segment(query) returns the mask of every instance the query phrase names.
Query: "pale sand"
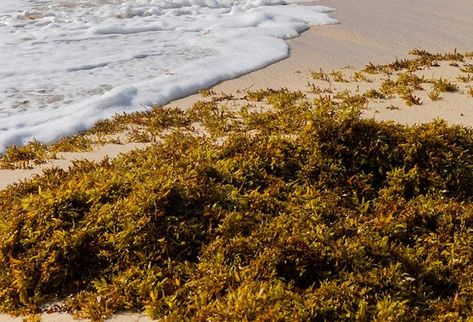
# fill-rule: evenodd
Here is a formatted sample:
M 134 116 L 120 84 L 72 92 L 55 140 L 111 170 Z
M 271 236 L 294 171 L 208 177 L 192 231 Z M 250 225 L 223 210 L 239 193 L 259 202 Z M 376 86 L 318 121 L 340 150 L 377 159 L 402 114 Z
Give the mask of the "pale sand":
M 213 89 L 218 92 L 235 93 L 239 90 L 271 87 L 275 88 L 286 87 L 293 90 L 306 89 L 309 70 L 323 70 L 338 69 L 348 65 L 359 68 L 370 62 L 381 63 L 391 61 L 396 57 L 405 57 L 408 51 L 414 48 L 422 48 L 434 52 L 446 52 L 456 48 L 460 51 L 473 51 L 473 24 L 470 20 L 473 16 L 473 0 L 324 0 L 317 3 L 337 8 L 335 17 L 340 21 L 339 25 L 316 27 L 304 33 L 301 37 L 289 40 L 291 48 L 291 57 L 268 67 L 233 80 L 223 82 Z M 473 99 L 469 100 L 459 94 L 444 94 L 440 102 L 431 102 L 427 97 L 421 97 L 425 103 L 421 106 L 409 108 L 400 106 L 400 110 L 387 110 L 383 104 L 372 103 L 369 117 L 406 123 L 426 122 L 438 117 L 445 119 L 451 123 L 473 126 Z M 128 145 L 108 145 L 89 153 L 63 154 L 64 160 L 57 160 L 32 170 L 0 170 L 0 189 L 10 183 L 25 179 L 41 172 L 43 168 L 53 166 L 68 167 L 73 159 L 101 160 L 106 156 L 112 157 L 140 146 Z M 43 321 L 71 321 L 71 317 L 64 314 L 44 315 Z M 423 73 L 427 76 L 449 75 L 450 71 L 449 66 L 438 69 L 427 70 Z M 112 321 L 146 321 L 139 315 L 117 315 Z M 170 104 L 186 107 L 201 97 L 194 95 Z M 0 315 L 0 321 L 21 321 L 21 319 Z
M 304 33 L 300 37 L 289 40 L 291 51 L 291 57 L 266 68 L 216 86 L 217 89 L 227 92 L 232 92 L 246 88 L 264 87 L 296 89 L 306 85 L 305 73 L 294 73 L 300 71 L 340 68 L 349 65 L 360 68 L 369 62 L 380 63 L 391 61 L 397 57 L 405 57 L 409 51 L 415 48 L 421 48 L 434 52 L 443 52 L 452 51 L 456 48 L 460 51 L 473 51 L 473 0 L 321 0 L 318 4 L 336 8 L 336 12 L 331 15 L 339 20 L 340 24 L 315 27 Z
M 102 160 L 106 157 L 115 157 L 121 153 L 125 153 L 134 149 L 146 147 L 148 144 L 140 143 L 128 143 L 126 144 L 107 144 L 95 147 L 93 151 L 87 152 L 63 152 L 57 154 L 57 160 L 52 160 L 40 165 L 36 166 L 31 169 L 24 169 L 6 170 L 0 169 L 0 189 L 5 187 L 10 184 L 42 173 L 44 169 L 55 167 L 66 169 L 72 165 L 74 160 L 81 160 L 98 161 Z
M 148 322 L 153 321 L 146 316 L 134 313 L 123 313 L 115 315 L 113 318 L 105 320 L 112 322 Z M 49 314 L 41 314 L 41 322 L 61 322 L 82 321 L 88 321 L 86 320 L 74 320 L 70 315 L 63 313 L 53 313 Z M 22 322 L 24 318 L 18 317 L 9 317 L 5 315 L 0 315 L 0 322 Z

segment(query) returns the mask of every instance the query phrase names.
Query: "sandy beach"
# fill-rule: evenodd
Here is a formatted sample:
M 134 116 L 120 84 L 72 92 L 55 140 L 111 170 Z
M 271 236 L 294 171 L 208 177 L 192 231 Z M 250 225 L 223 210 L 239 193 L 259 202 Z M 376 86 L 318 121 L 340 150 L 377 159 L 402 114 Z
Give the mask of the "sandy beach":
M 287 40 L 292 48 L 290 57 L 265 68 L 232 80 L 226 81 L 214 87 L 215 92 L 234 93 L 245 89 L 274 88 L 285 87 L 292 90 L 306 88 L 308 73 L 321 68 L 325 70 L 338 69 L 349 65 L 359 69 L 369 62 L 384 63 L 397 58 L 406 57 L 408 52 L 415 48 L 421 48 L 432 52 L 463 51 L 473 50 L 473 42 L 470 36 L 473 32 L 471 21 L 473 14 L 473 7 L 460 0 L 452 0 L 447 3 L 440 0 L 426 0 L 418 1 L 414 4 L 408 0 L 391 1 L 383 0 L 324 0 L 316 3 L 337 9 L 333 16 L 341 22 L 336 25 L 319 26 L 310 29 L 297 38 Z M 99 149 L 91 154 L 72 154 L 64 156 L 64 160 L 49 163 L 30 170 L 0 170 L 0 188 L 17 181 L 28 178 L 41 172 L 45 167 L 58 166 L 66 168 L 71 164 L 71 160 L 87 158 L 97 160 L 107 156 L 111 157 L 135 148 L 134 145 L 117 145 Z M 424 104 L 422 109 L 401 111 L 380 111 L 373 115 L 376 119 L 391 120 L 403 123 L 427 122 L 436 118 L 443 118 L 450 122 L 473 126 L 473 119 L 468 117 L 459 118 L 460 113 L 452 114 L 447 110 L 431 104 Z M 186 108 L 199 99 L 200 95 L 192 95 L 169 104 Z M 458 105 L 458 100 L 452 95 L 447 102 L 443 100 L 442 104 L 453 105 L 462 111 L 469 108 L 468 103 Z
M 391 1 L 383 0 L 321 0 L 317 4 L 336 8 L 336 12 L 332 14 L 340 23 L 336 25 L 319 26 L 310 29 L 297 38 L 287 40 L 292 48 L 290 57 L 265 68 L 232 80 L 226 81 L 214 87 L 215 92 L 234 93 L 245 89 L 274 88 L 285 87 L 292 90 L 305 89 L 307 85 L 307 78 L 310 71 L 322 69 L 326 70 L 337 69 L 349 66 L 360 68 L 369 62 L 384 63 L 397 58 L 406 57 L 408 52 L 415 48 L 421 48 L 432 52 L 463 51 L 473 50 L 471 17 L 473 16 L 473 6 L 465 5 L 465 1 L 457 0 L 446 2 L 439 0 L 424 0 L 413 3 L 408 0 Z M 39 173 L 46 167 L 57 166 L 66 168 L 71 164 L 71 160 L 84 158 L 98 160 L 106 156 L 112 157 L 120 153 L 126 152 L 136 147 L 132 144 L 102 147 L 92 153 L 64 155 L 64 160 L 52 162 L 30 170 L 0 170 L 0 188 Z M 424 104 L 422 109 L 402 111 L 380 111 L 373 115 L 376 119 L 391 120 L 406 123 L 426 122 L 439 117 L 451 122 L 473 126 L 473 119 L 468 117 L 457 118 L 461 112 L 454 115 L 431 104 Z M 199 99 L 200 95 L 192 95 L 169 104 L 186 108 Z M 458 105 L 456 99 L 453 95 L 448 102 L 441 102 L 448 105 Z M 463 104 L 459 107 L 462 111 L 470 107 Z
M 316 3 L 336 8 L 334 16 L 341 24 L 315 27 L 303 33 L 301 37 L 288 40 L 291 47 L 291 56 L 284 60 L 236 79 L 223 82 L 212 89 L 217 92 L 234 93 L 240 90 L 263 88 L 275 88 L 286 87 L 292 90 L 306 89 L 308 73 L 312 70 L 323 70 L 339 69 L 349 65 L 359 69 L 369 62 L 382 63 L 406 56 L 409 50 L 419 48 L 434 52 L 461 51 L 473 51 L 473 25 L 470 20 L 473 15 L 473 0 L 420 0 L 413 2 L 409 0 L 325 0 Z M 397 110 L 388 110 L 374 107 L 368 117 L 384 120 L 391 120 L 407 124 L 426 122 L 436 118 L 446 119 L 449 123 L 473 126 L 473 100 L 467 100 L 455 94 L 448 94 L 442 101 L 434 102 L 424 100 L 425 104 L 416 109 L 401 108 Z M 89 153 L 72 153 L 62 155 L 60 160 L 50 162 L 30 170 L 0 170 L 0 188 L 40 173 L 45 168 L 55 166 L 66 168 L 76 159 L 100 160 L 107 156 L 112 157 L 142 146 L 127 143 L 127 145 L 107 145 Z M 173 106 L 187 107 L 198 99 L 200 95 L 193 95 L 169 104 Z M 43 321 L 68 321 L 73 319 L 68 315 L 56 314 L 44 317 Z M 138 315 L 117 316 L 113 321 L 146 321 Z M 0 321 L 21 321 L 21 318 L 12 318 L 0 315 Z M 433 76 L 440 74 L 448 78 L 450 70 L 446 67 Z
M 337 9 L 333 15 L 341 24 L 314 27 L 297 38 L 288 40 L 292 50 L 290 57 L 266 68 L 216 86 L 217 90 L 232 92 L 242 88 L 267 87 L 296 89 L 306 85 L 305 72 L 322 68 L 327 70 L 341 68 L 349 65 L 359 68 L 370 62 L 377 63 L 387 62 L 397 58 L 406 57 L 408 52 L 415 48 L 421 48 L 433 52 L 441 52 L 452 51 L 456 48 L 460 51 L 472 50 L 473 42 L 470 36 L 473 32 L 471 21 L 473 14 L 472 1 L 455 0 L 447 2 L 439 0 L 423 0 L 414 2 L 407 0 L 392 1 L 380 0 L 323 0 L 318 3 Z

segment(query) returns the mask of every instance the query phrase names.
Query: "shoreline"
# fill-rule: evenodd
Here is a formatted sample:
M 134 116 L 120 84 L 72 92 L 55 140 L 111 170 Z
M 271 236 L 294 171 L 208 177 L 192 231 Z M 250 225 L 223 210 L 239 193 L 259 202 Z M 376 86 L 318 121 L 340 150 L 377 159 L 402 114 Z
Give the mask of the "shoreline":
M 306 89 L 309 71 L 338 69 L 348 66 L 360 68 L 370 62 L 383 63 L 408 56 L 408 51 L 418 47 L 432 52 L 463 51 L 473 50 L 473 42 L 468 35 L 473 34 L 473 25 L 465 23 L 468 17 L 473 16 L 473 7 L 462 7 L 461 0 L 452 0 L 447 6 L 442 0 L 422 1 L 414 7 L 408 0 L 401 0 L 396 2 L 371 0 L 358 0 L 355 6 L 351 0 L 323 0 L 315 3 L 337 9 L 332 15 L 341 23 L 334 25 L 328 25 L 312 27 L 296 38 L 286 40 L 292 50 L 288 58 L 234 79 L 224 81 L 211 88 L 213 91 L 231 94 L 250 89 L 279 88 L 286 87 L 290 90 Z M 0 170 L 0 189 L 12 183 L 29 178 L 42 172 L 43 168 L 57 165 L 66 169 L 74 160 L 91 158 L 98 160 L 132 150 L 134 145 L 117 145 L 116 147 L 101 149 L 90 154 L 86 153 L 72 154 L 61 160 L 30 170 Z M 384 113 L 376 113 L 373 117 L 380 120 L 391 120 L 402 123 L 426 122 L 446 115 L 434 110 L 424 108 L 413 116 L 411 112 L 405 113 L 388 111 Z M 185 109 L 201 98 L 198 93 L 167 103 Z M 472 126 L 473 120 L 455 119 L 454 123 Z M 422 24 L 422 28 L 414 32 L 416 24 Z M 440 28 L 442 33 L 436 32 L 435 27 Z M 418 19 L 413 21 L 413 15 Z

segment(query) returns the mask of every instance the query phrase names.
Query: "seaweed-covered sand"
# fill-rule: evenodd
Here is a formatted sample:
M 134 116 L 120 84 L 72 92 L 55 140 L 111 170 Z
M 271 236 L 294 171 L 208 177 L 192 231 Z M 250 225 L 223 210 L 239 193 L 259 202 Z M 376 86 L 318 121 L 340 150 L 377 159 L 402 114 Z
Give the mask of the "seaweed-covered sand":
M 46 176 L 2 191 L 1 209 L 5 213 L 0 232 L 4 241 L 0 260 L 2 309 L 26 313 L 37 312 L 38 305 L 46 311 L 66 311 L 99 320 L 121 310 L 144 311 L 152 316 L 172 320 L 213 318 L 236 320 L 258 318 L 296 320 L 312 319 L 429 319 L 460 320 L 472 315 L 471 202 L 472 182 L 471 129 L 456 125 L 472 125 L 471 70 L 469 8 L 461 7 L 461 1 L 420 1 L 418 7 L 407 1 L 342 1 L 327 1 L 327 5 L 336 6 L 341 25 L 325 27 L 318 33 L 310 31 L 292 42 L 293 54 L 288 60 L 168 106 L 102 123 L 84 139 L 67 139 L 50 148 L 39 144 L 12 152 L 2 167 L 34 169 L 1 170 L 2 181 L 29 177 L 48 163 L 51 156 L 62 158 L 66 169 L 72 158 L 80 159 L 86 155 L 76 151 L 93 150 L 95 161 L 135 147 L 137 141 L 143 149 L 103 163 L 77 162 L 70 171 L 49 170 Z M 440 116 L 448 121 L 408 127 L 379 121 L 392 119 L 406 125 L 430 121 Z M 43 319 L 71 320 L 70 314 L 42 314 Z M 417 50 L 411 60 L 403 60 L 409 50 L 419 46 L 439 55 Z M 116 320 L 145 319 L 137 314 L 112 316 Z M 364 27 L 363 14 L 373 18 L 372 27 Z M 358 19 L 347 17 L 349 11 L 361 13 Z M 188 107 L 186 113 L 172 107 Z

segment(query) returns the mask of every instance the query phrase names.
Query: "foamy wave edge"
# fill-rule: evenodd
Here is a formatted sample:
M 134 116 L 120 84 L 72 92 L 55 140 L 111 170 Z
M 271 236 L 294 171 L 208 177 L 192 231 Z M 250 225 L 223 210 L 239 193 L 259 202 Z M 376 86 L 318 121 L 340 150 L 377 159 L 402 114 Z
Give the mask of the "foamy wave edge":
M 310 26 L 315 25 L 333 24 L 338 22 L 328 15 L 335 9 L 322 6 L 307 6 L 298 4 L 268 5 L 261 0 L 261 5 L 254 1 L 251 6 L 245 5 L 231 6 L 228 12 L 222 14 L 216 23 L 201 26 L 196 32 L 207 34 L 198 44 L 218 50 L 219 54 L 197 62 L 189 62 L 167 74 L 150 79 L 116 87 L 102 95 L 94 96 L 72 104 L 53 109 L 27 111 L 9 116 L 2 120 L 0 127 L 0 152 L 5 151 L 6 147 L 13 145 L 23 145 L 34 139 L 47 143 L 92 127 L 98 121 L 112 117 L 116 113 L 141 111 L 150 105 L 161 105 L 194 93 L 204 88 L 208 88 L 222 81 L 238 77 L 288 57 L 290 49 L 284 39 L 296 37 Z M 107 28 L 108 32 L 121 32 L 110 26 L 97 26 L 87 32 L 100 33 Z M 189 8 L 197 6 L 194 2 Z M 254 21 L 248 21 L 249 15 Z M 133 32 L 140 33 L 140 29 Z

